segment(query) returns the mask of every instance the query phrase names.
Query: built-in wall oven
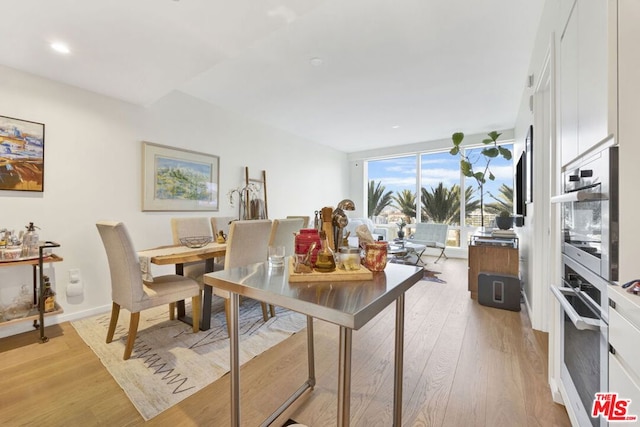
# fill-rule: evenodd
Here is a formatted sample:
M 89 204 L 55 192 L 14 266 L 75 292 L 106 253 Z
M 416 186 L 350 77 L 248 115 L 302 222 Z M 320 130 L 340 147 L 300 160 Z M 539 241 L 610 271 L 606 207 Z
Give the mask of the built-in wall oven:
M 606 426 L 606 421 L 601 417 L 595 419 L 590 417 L 593 401 L 597 392 L 605 392 L 608 388 L 608 301 L 607 292 L 608 282 L 566 255 L 562 255 L 563 265 L 562 285 L 551 287 L 552 292 L 560 304 L 561 316 L 560 334 L 561 338 L 561 380 L 568 397 L 566 404 L 571 406 L 580 426 Z
M 579 159 L 568 166 L 563 174 L 564 193 L 562 197 L 562 212 L 563 252 L 607 280 L 618 281 L 618 147 L 608 147 L 589 156 Z
M 562 253 L 562 282 L 560 286 L 552 286 L 551 290 L 560 304 L 561 368 L 560 380 L 566 393 L 566 406 L 570 407 L 580 426 L 603 426 L 607 424 L 603 417 L 592 419 L 590 415 L 596 392 L 608 392 L 608 287 L 611 281 L 618 281 L 618 150 L 611 135 L 590 150 L 563 168 L 563 194 L 552 198 L 552 202 L 561 203 Z

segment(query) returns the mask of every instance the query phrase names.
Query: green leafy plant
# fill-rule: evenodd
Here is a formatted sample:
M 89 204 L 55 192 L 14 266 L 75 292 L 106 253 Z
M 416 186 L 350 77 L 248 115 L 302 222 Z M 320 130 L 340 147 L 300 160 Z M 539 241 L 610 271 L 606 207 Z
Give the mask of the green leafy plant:
M 462 132 L 453 133 L 452 138 L 453 146 L 449 154 L 460 157 L 460 169 L 464 176 L 475 179 L 480 190 L 481 225 L 484 227 L 484 184 L 489 180 L 493 181 L 495 178 L 489 167 L 492 160 L 500 155 L 506 160 L 511 160 L 512 155 L 510 150 L 498 145 L 497 141 L 501 134 L 495 131 L 487 133 L 488 138 L 484 138 L 482 142 L 485 146 L 475 158 L 466 155 L 466 151 L 460 147 L 465 136 Z
M 510 212 L 506 210 L 502 210 L 501 212 L 500 210 L 499 216 L 503 218 L 507 218 L 511 217 L 511 212 Z

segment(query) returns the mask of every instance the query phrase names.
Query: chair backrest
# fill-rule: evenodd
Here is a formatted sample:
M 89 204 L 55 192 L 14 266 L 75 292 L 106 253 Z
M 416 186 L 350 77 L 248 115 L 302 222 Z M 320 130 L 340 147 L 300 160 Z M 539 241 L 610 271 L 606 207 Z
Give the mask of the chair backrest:
M 299 218 L 303 219 L 303 224 L 301 228 L 308 228 L 310 217 L 308 216 L 289 216 L 285 217 L 288 219 L 295 218 Z
M 204 236 L 213 237 L 213 235 L 209 219 L 206 217 L 177 217 L 175 218 L 171 218 L 171 224 L 173 240 L 173 244 L 181 244 L 180 239 L 186 237 Z
M 131 310 L 134 304 L 142 300 L 144 294 L 141 270 L 139 259 L 126 228 L 122 222 L 110 221 L 101 221 L 96 224 L 104 245 L 107 256 L 110 271 L 112 292 L 112 300 L 123 308 Z
M 448 231 L 448 224 L 433 223 L 415 223 L 415 232 L 412 237 L 415 241 L 433 242 L 441 244 L 446 246 L 447 237 Z
M 294 254 L 295 250 L 295 233 L 305 226 L 303 226 L 304 222 L 303 218 L 297 217 L 298 218 L 276 219 L 273 222 L 269 240 L 269 246 L 285 246 L 285 256 L 290 256 Z
M 226 269 L 261 262 L 267 260 L 268 245 L 272 224 L 272 220 L 241 220 L 232 222 L 230 228 L 227 243 L 224 268 Z
M 214 236 L 218 236 L 219 231 L 223 231 L 224 235 L 228 236 L 230 229 L 230 223 L 236 219 L 235 217 L 229 217 L 211 217 L 210 221 L 212 230 L 214 234 Z

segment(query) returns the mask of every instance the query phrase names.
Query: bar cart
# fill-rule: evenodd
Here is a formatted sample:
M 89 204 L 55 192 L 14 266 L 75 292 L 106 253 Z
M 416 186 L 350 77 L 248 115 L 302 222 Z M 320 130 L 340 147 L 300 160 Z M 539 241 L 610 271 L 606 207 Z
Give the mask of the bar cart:
M 50 249 L 60 247 L 60 244 L 50 241 L 40 242 L 38 256 L 12 259 L 6 259 L 0 260 L 0 268 L 5 267 L 14 267 L 24 265 L 31 265 L 33 268 L 33 306 L 26 316 L 9 320 L 0 321 L 0 327 L 11 325 L 22 322 L 33 320 L 33 325 L 35 329 L 39 329 L 41 342 L 47 342 L 48 340 L 44 333 L 44 318 L 47 316 L 64 313 L 62 307 L 56 302 L 54 311 L 44 313 L 44 299 L 42 298 L 44 291 L 44 277 L 43 264 L 48 263 L 59 262 L 64 259 L 52 253 L 44 253 Z

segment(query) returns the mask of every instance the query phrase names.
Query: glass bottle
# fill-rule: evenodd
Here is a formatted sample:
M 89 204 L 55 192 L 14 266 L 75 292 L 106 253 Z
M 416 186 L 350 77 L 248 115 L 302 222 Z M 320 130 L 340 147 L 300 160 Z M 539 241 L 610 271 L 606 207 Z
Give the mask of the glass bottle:
M 50 280 L 48 276 L 44 276 L 43 280 L 44 282 L 44 291 L 42 296 L 44 303 L 44 312 L 51 312 L 55 310 L 55 296 L 56 294 L 51 287 Z
M 315 270 L 319 272 L 331 272 L 335 270 L 336 266 L 334 253 L 329 244 L 325 231 L 320 231 L 320 235 L 321 247 L 317 254 L 317 257 L 315 265 Z
M 36 231 L 38 227 L 34 226 L 33 222 L 30 222 L 28 226 L 26 226 L 27 230 L 23 237 L 22 244 L 22 256 L 26 257 L 39 256 L 39 237 Z

